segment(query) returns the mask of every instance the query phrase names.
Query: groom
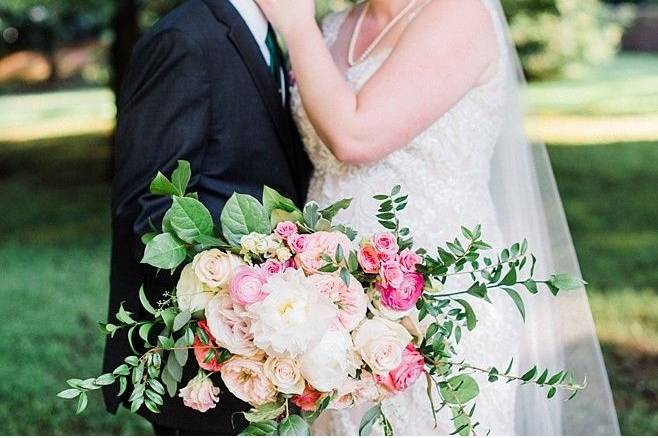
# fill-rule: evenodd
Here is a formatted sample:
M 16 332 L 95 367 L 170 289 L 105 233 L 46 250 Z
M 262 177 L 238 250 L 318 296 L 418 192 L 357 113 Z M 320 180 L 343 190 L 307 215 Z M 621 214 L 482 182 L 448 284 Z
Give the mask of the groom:
M 120 96 L 116 148 L 116 175 L 113 183 L 112 206 L 113 237 L 111 270 L 110 319 L 122 303 L 140 319 L 141 313 L 138 292 L 142 284 L 152 304 L 162 299 L 163 293 L 174 288 L 178 278 L 140 263 L 144 248 L 139 236 L 161 225 L 162 216 L 169 206 L 168 199 L 149 194 L 149 183 L 158 170 L 169 175 L 180 159 L 190 161 L 194 176 L 189 187 L 212 212 L 218 212 L 234 191 L 261 197 L 263 185 L 267 185 L 288 196 L 300 205 L 304 202 L 311 168 L 289 114 L 286 78 L 282 56 L 273 32 L 253 0 L 188 0 L 159 21 L 137 44 Z M 158 435 L 202 434 L 233 435 L 246 426 L 242 417 L 233 413 L 247 410 L 247 406 L 233 396 L 216 380 L 222 390 L 218 407 L 203 414 L 184 406 L 179 396 L 165 402 L 161 414 L 153 414 L 142 408 L 139 413 L 150 421 Z M 110 372 L 132 353 L 126 339 L 122 335 L 107 340 L 103 372 Z M 126 399 L 116 397 L 117 387 L 106 387 L 104 394 L 107 409 L 113 414 Z M 193 376 L 191 368 L 184 373 L 183 384 Z

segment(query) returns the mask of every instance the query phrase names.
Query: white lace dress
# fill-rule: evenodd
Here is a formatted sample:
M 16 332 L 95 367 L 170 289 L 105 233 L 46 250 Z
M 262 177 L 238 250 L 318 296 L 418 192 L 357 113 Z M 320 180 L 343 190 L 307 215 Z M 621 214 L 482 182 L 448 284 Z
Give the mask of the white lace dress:
M 401 222 L 412 229 L 416 246 L 431 250 L 460 235 L 460 225 L 471 227 L 481 223 L 485 240 L 493 244 L 500 243 L 501 239 L 488 186 L 492 153 L 501 129 L 504 91 L 504 69 L 500 68 L 495 77 L 487 83 L 472 90 L 448 112 L 402 149 L 375 163 L 364 165 L 349 165 L 339 162 L 317 136 L 305 112 L 297 89 L 292 86 L 291 93 L 293 112 L 308 153 L 315 167 L 308 198 L 324 205 L 344 197 L 354 197 L 352 207 L 338 216 L 336 222 L 349 224 L 362 233 L 382 231 L 375 218 L 378 204 L 370 195 L 389 192 L 393 185 L 400 184 L 409 197 L 408 207 L 401 214 Z M 460 346 L 461 357 L 470 363 L 505 368 L 518 349 L 514 334 L 519 329 L 520 318 L 508 297 L 501 297 L 492 304 L 482 303 L 475 306 L 479 321 L 476 332 L 465 335 Z M 439 413 L 439 428 L 435 428 L 427 395 L 425 379 L 420 379 L 410 390 L 384 403 L 384 411 L 392 424 L 396 435 L 446 435 L 454 430 L 447 407 Z M 485 376 L 475 376 L 480 383 L 481 391 L 473 418 L 481 423 L 478 433 L 514 435 L 516 386 L 502 383 L 488 384 Z M 315 424 L 312 432 L 319 435 L 357 435 L 361 415 L 368 407 L 363 406 L 341 411 L 326 411 Z M 389 53 L 381 53 L 349 68 L 345 76 L 354 89 L 359 89 L 381 66 Z M 346 15 L 346 11 L 328 16 L 322 24 L 327 45 L 333 45 Z

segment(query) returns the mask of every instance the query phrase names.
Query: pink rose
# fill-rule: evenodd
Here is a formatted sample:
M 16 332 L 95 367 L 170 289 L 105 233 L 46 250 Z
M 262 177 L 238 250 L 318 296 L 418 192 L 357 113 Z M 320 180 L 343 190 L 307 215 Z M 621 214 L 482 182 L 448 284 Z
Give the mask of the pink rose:
M 299 253 L 304 251 L 306 247 L 307 243 L 307 236 L 295 233 L 288 237 L 287 242 L 291 250 L 296 253 Z
M 390 392 L 397 393 L 404 391 L 417 381 L 424 370 L 424 359 L 413 344 L 410 343 L 404 351 L 402 357 L 402 361 L 400 365 L 385 375 L 376 375 L 377 383 Z
M 359 264 L 365 273 L 375 274 L 379 272 L 380 265 L 380 261 L 379 256 L 376 249 L 371 244 L 366 244 L 359 249 L 357 256 Z
M 267 377 L 264 370 L 264 363 L 260 360 L 253 358 L 248 358 L 235 356 L 223 364 L 221 372 L 221 376 L 228 390 L 236 397 L 256 407 L 276 400 L 277 392 L 274 386 Z
M 338 322 L 343 328 L 349 332 L 355 329 L 366 316 L 368 297 L 365 293 L 362 286 L 358 280 L 350 275 L 349 288 L 341 278 L 334 275 L 324 274 L 313 274 L 309 278 L 323 295 L 327 296 L 339 307 L 337 318 Z
M 385 285 L 380 283 L 376 287 L 381 296 L 381 304 L 387 308 L 398 311 L 406 311 L 413 308 L 422 294 L 424 286 L 424 279 L 422 275 L 417 273 L 407 273 L 403 275 L 403 279 L 399 287 L 396 288 L 389 284 Z
M 349 239 L 345 234 L 336 231 L 328 232 L 321 231 L 306 236 L 307 238 L 307 244 L 303 251 L 299 252 L 295 257 L 298 265 L 308 274 L 318 273 L 320 269 L 327 263 L 323 258 L 323 256 L 335 257 L 336 249 L 340 246 L 345 256 L 349 254 L 351 243 Z
M 183 388 L 179 392 L 179 396 L 183 398 L 184 405 L 200 412 L 205 412 L 210 409 L 215 408 L 219 399 L 218 395 L 220 391 L 205 374 L 200 374 L 193 379 Z
M 397 288 L 402 284 L 404 277 L 404 273 L 398 261 L 388 261 L 381 264 L 380 274 L 383 278 L 385 283 L 388 287 Z
M 376 233 L 373 238 L 373 242 L 375 247 L 380 253 L 387 254 L 396 254 L 398 251 L 398 247 L 396 237 L 392 233 L 388 232 Z
M 240 267 L 235 273 L 229 284 L 229 293 L 233 301 L 243 306 L 247 306 L 254 303 L 262 301 L 267 296 L 262 287 L 266 280 L 264 273 L 256 269 L 249 267 Z
M 252 356 L 260 352 L 253 342 L 253 336 L 251 332 L 251 320 L 243 307 L 232 300 L 229 295 L 218 294 L 209 302 L 206 310 L 206 314 L 208 331 L 212 334 L 214 343 L 219 346 L 224 348 L 234 355 Z
M 297 233 L 297 225 L 292 222 L 288 221 L 284 221 L 277 224 L 277 225 L 274 231 L 276 235 L 283 239 L 287 238 L 293 234 Z
M 350 377 L 337 389 L 336 394 L 329 405 L 330 409 L 340 410 L 351 407 L 355 407 L 366 402 L 376 402 L 380 395 L 374 376 L 370 373 L 363 370 L 358 380 Z
M 400 253 L 399 260 L 403 271 L 407 273 L 416 272 L 416 266 L 422 262 L 422 258 L 418 254 L 414 252 L 409 249 L 405 249 Z
M 205 333 L 209 340 L 208 344 L 203 343 L 197 335 L 194 340 L 193 347 L 195 357 L 200 368 L 209 371 L 220 371 L 222 364 L 218 362 L 216 354 L 210 360 L 206 362 L 206 358 L 211 348 L 215 349 L 219 348 L 216 343 L 214 336 L 210 332 L 206 321 L 198 321 L 198 327 Z
M 284 268 L 284 264 L 274 259 L 269 259 L 259 266 L 261 269 L 268 277 L 282 272 Z
M 307 385 L 303 391 L 302 395 L 295 396 L 291 398 L 292 403 L 298 407 L 303 411 L 315 411 L 317 407 L 317 402 L 323 397 L 322 393 Z

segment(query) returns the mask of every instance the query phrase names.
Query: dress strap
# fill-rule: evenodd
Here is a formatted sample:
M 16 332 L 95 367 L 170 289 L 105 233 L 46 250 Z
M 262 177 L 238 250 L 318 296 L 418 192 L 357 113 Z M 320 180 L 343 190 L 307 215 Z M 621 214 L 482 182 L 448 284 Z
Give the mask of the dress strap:
M 339 32 L 341 28 L 352 8 L 351 7 L 342 11 L 330 14 L 325 17 L 322 22 L 321 26 L 326 45 L 329 47 L 333 46 L 337 39 Z

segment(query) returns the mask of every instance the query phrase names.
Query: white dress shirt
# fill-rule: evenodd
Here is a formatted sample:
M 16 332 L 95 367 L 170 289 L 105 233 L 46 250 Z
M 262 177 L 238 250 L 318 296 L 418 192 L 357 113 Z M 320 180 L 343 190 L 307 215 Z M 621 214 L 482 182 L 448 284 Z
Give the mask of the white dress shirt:
M 271 64 L 270 53 L 266 43 L 269 25 L 268 21 L 254 0 L 229 0 L 240 14 L 252 33 L 268 66 Z M 282 101 L 285 105 L 286 98 L 285 81 L 285 73 L 282 67 L 280 74 L 280 86 Z
M 268 21 L 254 0 L 230 0 L 231 3 L 240 14 L 252 33 L 262 53 L 267 64 L 270 65 L 270 53 L 266 44 L 266 42 L 268 31 Z

